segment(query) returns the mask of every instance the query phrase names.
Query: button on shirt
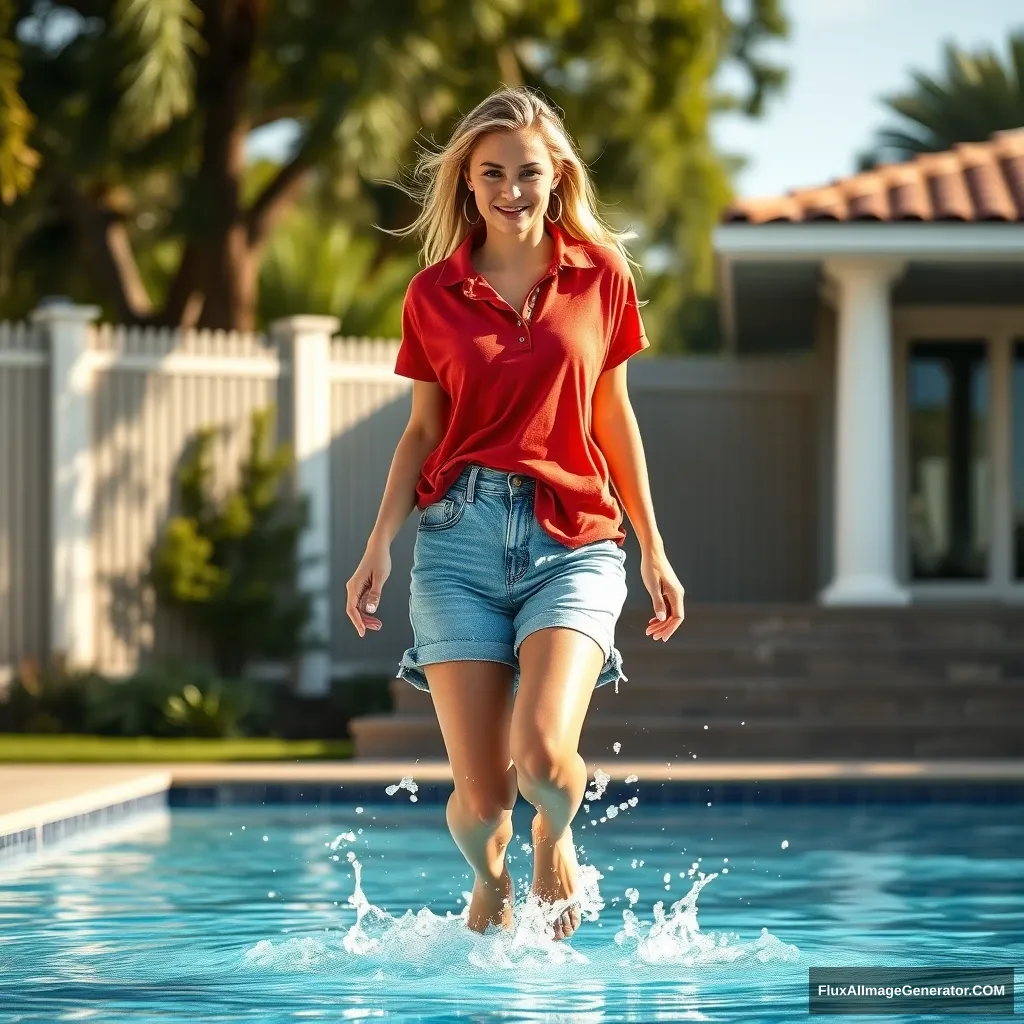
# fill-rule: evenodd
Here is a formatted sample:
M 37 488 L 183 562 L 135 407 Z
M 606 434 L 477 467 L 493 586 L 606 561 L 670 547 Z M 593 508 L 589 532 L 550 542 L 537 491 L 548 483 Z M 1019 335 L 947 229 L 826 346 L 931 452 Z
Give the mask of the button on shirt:
M 621 544 L 625 536 L 622 508 L 612 492 L 607 462 L 592 436 L 592 397 L 600 374 L 648 346 L 628 264 L 616 249 L 574 239 L 552 222 L 545 223 L 555 245 L 551 265 L 529 293 L 522 310 L 514 310 L 472 266 L 471 251 L 484 241 L 482 228 L 470 234 L 450 257 L 419 272 L 410 283 L 404 303 L 402 339 L 395 366 L 396 375 L 439 383 L 444 393 L 444 434 L 438 446 L 425 460 L 416 493 L 419 509 L 441 499 L 469 462 L 536 478 L 534 509 L 536 520 L 555 539 L 571 548 L 606 538 Z

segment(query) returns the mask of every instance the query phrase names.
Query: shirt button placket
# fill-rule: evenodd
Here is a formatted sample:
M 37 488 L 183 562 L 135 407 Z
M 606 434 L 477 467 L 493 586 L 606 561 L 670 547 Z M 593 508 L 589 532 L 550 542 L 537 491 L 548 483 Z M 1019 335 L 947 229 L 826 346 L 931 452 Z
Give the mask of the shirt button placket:
M 531 317 L 533 306 L 535 302 L 537 289 L 535 288 L 530 294 L 527 299 L 525 309 L 525 314 L 527 322 L 525 326 L 521 318 L 517 318 L 517 326 L 521 328 L 527 333 L 529 330 L 529 321 Z M 520 345 L 526 342 L 526 333 L 518 338 Z

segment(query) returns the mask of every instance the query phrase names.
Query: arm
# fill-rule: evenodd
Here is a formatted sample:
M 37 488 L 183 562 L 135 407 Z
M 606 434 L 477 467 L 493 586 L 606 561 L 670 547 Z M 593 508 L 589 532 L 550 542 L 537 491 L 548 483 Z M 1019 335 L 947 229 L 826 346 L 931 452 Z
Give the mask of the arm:
M 443 390 L 438 383 L 414 379 L 411 417 L 396 448 L 375 524 L 371 532 L 362 559 L 346 585 L 347 598 L 346 613 L 362 638 L 367 629 L 380 630 L 382 623 L 375 615 L 383 586 L 391 572 L 390 545 L 415 505 L 415 490 L 424 461 L 440 442 L 443 430 Z
M 441 385 L 414 379 L 410 419 L 396 448 L 389 472 L 377 519 L 370 535 L 368 546 L 381 546 L 388 548 L 415 505 L 415 489 L 425 460 L 440 442 L 443 432 L 442 414 L 443 393 Z
M 624 361 L 600 375 L 593 397 L 592 410 L 594 436 L 608 464 L 612 480 L 639 541 L 641 549 L 641 577 L 652 598 L 655 615 L 648 623 L 646 634 L 657 640 L 667 641 L 681 623 L 684 617 L 683 600 L 685 591 L 668 561 L 662 537 L 656 525 L 642 440 L 626 387 L 626 362 Z
M 642 549 L 663 551 L 663 542 L 656 525 L 642 440 L 637 422 L 627 392 L 627 362 L 623 362 L 600 375 L 593 397 L 593 434 L 609 466 L 611 478 Z

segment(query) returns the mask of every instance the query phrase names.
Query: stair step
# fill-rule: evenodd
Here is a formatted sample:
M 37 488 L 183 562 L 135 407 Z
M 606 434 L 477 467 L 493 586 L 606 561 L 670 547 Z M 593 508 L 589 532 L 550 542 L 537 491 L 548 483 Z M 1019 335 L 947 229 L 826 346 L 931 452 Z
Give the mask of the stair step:
M 912 643 L 958 643 L 975 644 L 1001 642 L 1024 644 L 1024 610 L 1001 608 L 995 612 L 943 607 L 914 610 L 910 615 L 903 608 L 884 612 L 861 610 L 859 615 L 851 615 L 848 611 L 828 610 L 815 614 L 771 615 L 750 611 L 725 617 L 707 614 L 704 609 L 688 610 L 686 618 L 671 643 L 708 641 L 735 642 L 835 643 L 845 640 L 852 643 L 869 643 L 899 641 Z M 652 613 L 629 610 L 619 617 L 617 636 L 642 638 Z
M 740 718 L 775 716 L 781 719 L 805 720 L 815 718 L 833 719 L 886 717 L 905 722 L 925 717 L 955 720 L 1015 716 L 1024 721 L 1024 685 L 1010 685 L 1000 682 L 968 686 L 953 684 L 927 688 L 905 682 L 871 683 L 856 687 L 841 688 L 812 681 L 766 679 L 739 681 L 723 680 L 699 683 L 675 680 L 654 685 L 647 682 L 621 684 L 617 695 L 611 685 L 598 688 L 592 698 L 589 711 L 621 715 L 629 713 L 688 715 L 729 715 Z M 402 680 L 393 680 L 391 687 L 395 712 L 434 715 L 431 697 Z
M 627 608 L 615 633 L 628 681 L 618 688 L 602 687 L 593 696 L 580 745 L 585 756 L 613 756 L 612 743 L 622 742 L 622 754 L 659 758 L 800 759 L 846 757 L 1024 757 L 1024 608 L 1002 604 L 917 604 L 903 608 L 826 608 L 803 604 L 688 604 L 686 622 L 666 645 L 645 636 L 650 608 Z M 355 719 L 351 724 L 358 757 L 446 757 L 430 696 L 399 680 L 391 680 L 396 714 Z
M 780 649 L 772 651 L 678 648 L 670 650 L 659 644 L 660 650 L 619 647 L 627 677 L 646 674 L 684 678 L 699 676 L 728 677 L 744 676 L 863 677 L 874 675 L 897 675 L 926 682 L 939 679 L 996 679 L 1009 676 L 1024 677 L 1024 649 L 1009 654 L 997 655 L 988 650 L 973 652 L 953 652 L 910 650 L 900 653 L 880 653 L 868 650 L 837 652 L 833 650 L 807 651 Z
M 939 722 L 888 722 L 884 721 L 836 722 L 755 719 L 742 726 L 735 720 L 706 722 L 663 715 L 621 717 L 593 714 L 585 722 L 579 750 L 587 758 L 615 756 L 613 744 L 620 743 L 620 756 L 670 759 L 713 758 L 748 759 L 795 759 L 853 757 L 890 758 L 909 757 L 1024 757 L 1024 732 L 1017 721 Z M 350 722 L 358 759 L 447 757 L 437 720 L 424 715 L 383 715 L 358 718 Z

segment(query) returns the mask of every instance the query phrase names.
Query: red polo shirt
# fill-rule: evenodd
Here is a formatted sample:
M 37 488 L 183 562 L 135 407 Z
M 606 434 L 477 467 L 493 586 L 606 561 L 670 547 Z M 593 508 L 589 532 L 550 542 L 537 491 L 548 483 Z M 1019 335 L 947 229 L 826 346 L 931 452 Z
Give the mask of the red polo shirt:
M 402 340 L 395 367 L 396 375 L 440 383 L 444 393 L 445 435 L 425 461 L 416 492 L 419 509 L 441 499 L 466 465 L 472 463 L 536 478 L 535 519 L 552 537 L 571 548 L 602 539 L 624 540 L 623 511 L 612 491 L 607 463 L 592 435 L 592 398 L 599 375 L 647 346 L 630 268 L 617 250 L 572 238 L 550 221 L 545 225 L 554 242 L 553 262 L 527 298 L 525 316 L 508 305 L 472 266 L 469 253 L 484 240 L 482 230 L 470 234 L 450 257 L 419 272 L 410 283 L 404 303 Z

